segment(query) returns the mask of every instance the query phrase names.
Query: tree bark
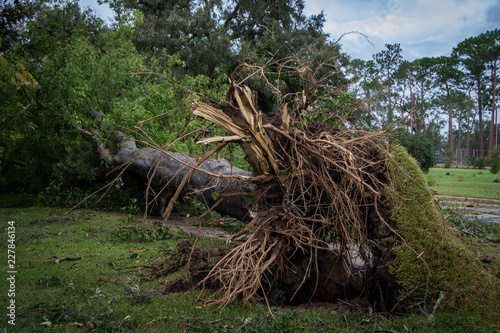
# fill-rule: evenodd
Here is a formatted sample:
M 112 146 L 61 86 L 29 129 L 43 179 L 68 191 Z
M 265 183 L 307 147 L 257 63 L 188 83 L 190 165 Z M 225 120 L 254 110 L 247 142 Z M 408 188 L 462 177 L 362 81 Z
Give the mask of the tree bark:
M 484 145 L 483 134 L 482 113 L 482 104 L 481 83 L 480 78 L 477 79 L 478 95 L 478 118 L 479 124 L 478 122 L 479 128 L 479 145 L 480 157 L 484 157 Z
M 472 85 L 471 85 L 468 90 L 468 102 L 467 121 L 467 131 L 466 146 L 467 156 L 469 156 L 470 138 L 470 132 L 471 130 L 470 125 L 470 121 L 471 103 L 471 95 Z
M 421 134 L 423 131 L 424 126 L 425 122 L 425 114 L 426 110 L 424 108 L 424 84 L 422 81 L 421 85 L 420 102 L 421 100 L 420 113 L 418 120 L 418 125 L 417 129 L 419 134 Z
M 449 150 L 453 151 L 454 147 L 453 135 L 452 118 L 452 110 L 450 92 L 449 86 L 447 80 L 445 83 L 447 95 L 448 107 L 448 114 L 449 120 L 448 118 L 449 144 Z M 453 155 L 455 156 L 456 151 Z
M 154 189 L 169 194 L 175 192 L 188 172 L 193 171 L 187 182 L 182 190 L 181 195 L 188 195 L 199 200 L 211 208 L 215 205 L 214 210 L 223 215 L 232 217 L 242 221 L 250 222 L 255 215 L 251 208 L 252 194 L 256 187 L 252 180 L 262 179 L 262 177 L 252 177 L 252 173 L 231 165 L 226 159 L 209 159 L 196 166 L 196 159 L 190 157 L 180 153 L 162 151 L 147 147 L 137 148 L 134 140 L 126 138 L 122 132 L 119 136 L 122 141 L 119 151 L 112 156 L 114 163 L 123 166 L 126 173 L 132 173 L 143 180 Z
M 463 161 L 463 155 L 461 145 L 461 124 L 462 110 L 460 109 L 458 109 L 458 129 L 457 146 L 456 151 L 460 153 L 456 155 L 457 163 L 460 163 L 460 165 Z
M 492 66 L 492 111 L 490 127 L 489 153 L 490 157 L 493 151 L 496 147 L 496 141 L 497 137 L 496 132 L 496 111 L 495 113 L 496 105 L 496 69 L 497 65 L 496 64 L 496 60 L 495 60 Z

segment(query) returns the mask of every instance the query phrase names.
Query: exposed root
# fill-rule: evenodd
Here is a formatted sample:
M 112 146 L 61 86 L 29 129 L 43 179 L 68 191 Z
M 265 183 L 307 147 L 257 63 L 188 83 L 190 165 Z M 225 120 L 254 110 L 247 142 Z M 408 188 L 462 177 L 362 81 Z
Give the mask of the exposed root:
M 284 112 L 280 118 L 268 118 L 257 110 L 254 95 L 246 88 L 240 88 L 232 85 L 228 93 L 228 106 L 223 106 L 224 113 L 218 109 L 200 102 L 193 103 L 194 114 L 214 122 L 226 131 L 232 140 L 239 138 L 253 168 L 261 174 L 274 176 L 256 184 L 261 192 L 258 202 L 259 212 L 246 228 L 230 237 L 229 242 L 253 230 L 248 239 L 219 260 L 210 270 L 202 282 L 205 287 L 207 282 L 217 280 L 223 297 L 211 301 L 223 306 L 240 296 L 244 301 L 261 300 L 268 302 L 274 290 L 281 288 L 287 290 L 284 296 L 285 302 L 306 301 L 319 297 L 331 301 L 351 293 L 355 296 L 367 291 L 370 282 L 365 274 L 357 274 L 353 268 L 350 249 L 357 246 L 366 266 L 358 269 L 376 276 L 370 264 L 371 247 L 378 244 L 369 236 L 371 223 L 370 218 L 380 218 L 377 206 L 382 191 L 388 186 L 384 180 L 385 162 L 380 152 L 384 147 L 377 136 L 358 137 L 324 126 L 291 126 L 296 120 Z M 323 292 L 328 284 L 336 286 L 329 292 Z M 331 282 L 335 276 L 342 276 L 344 281 Z M 225 141 L 223 136 L 210 141 Z M 272 304 L 281 300 L 271 299 Z M 325 266 L 324 262 L 330 262 L 330 266 Z M 331 250 L 332 245 L 336 247 L 336 251 Z
M 362 135 L 358 132 L 334 129 L 324 125 L 310 125 L 301 115 L 301 110 L 310 109 L 316 98 L 313 92 L 320 88 L 329 75 L 315 79 L 317 74 L 298 62 L 298 76 L 312 84 L 301 98 L 298 94 L 281 97 L 282 111 L 279 115 L 269 116 L 258 111 L 256 94 L 246 87 L 240 87 L 233 82 L 227 94 L 227 105 L 216 105 L 195 101 L 192 106 L 194 114 L 214 123 L 227 132 L 228 136 L 205 139 L 200 142 L 238 142 L 245 152 L 250 163 L 260 179 L 255 178 L 254 205 L 259 210 L 245 229 L 229 237 L 228 243 L 246 233 L 248 237 L 244 242 L 229 250 L 214 263 L 203 266 L 203 272 L 191 280 L 191 286 L 197 284 L 205 288 L 217 288 L 221 293 L 205 302 L 224 306 L 239 297 L 244 301 L 262 301 L 268 304 L 298 304 L 313 301 L 332 301 L 364 296 L 384 310 L 391 309 L 396 301 L 398 290 L 387 265 L 392 255 L 389 237 L 398 236 L 389 219 L 390 208 L 384 206 L 383 193 L 394 193 L 390 177 L 387 177 L 387 146 L 382 132 Z M 261 75 L 267 80 L 264 67 L 243 67 L 249 76 Z M 279 69 L 290 71 L 294 65 L 291 60 Z M 288 112 L 288 102 L 294 102 L 294 111 Z M 279 87 L 272 87 L 279 94 Z

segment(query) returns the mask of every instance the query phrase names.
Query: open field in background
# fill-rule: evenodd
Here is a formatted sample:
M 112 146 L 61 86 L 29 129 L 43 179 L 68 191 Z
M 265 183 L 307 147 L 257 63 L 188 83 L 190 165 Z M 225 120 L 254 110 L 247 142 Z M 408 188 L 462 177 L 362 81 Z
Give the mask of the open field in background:
M 63 210 L 43 207 L 4 208 L 0 212 L 2 254 L 0 266 L 7 267 L 7 223 L 14 220 L 16 229 L 16 304 L 17 324 L 14 331 L 7 323 L 4 309 L 0 321 L 0 327 L 17 332 L 84 332 L 88 331 L 111 332 L 367 332 L 457 332 L 465 330 L 490 332 L 500 329 L 496 323 L 476 319 L 481 316 L 474 308 L 452 313 L 443 313 L 438 306 L 433 317 L 431 309 L 423 309 L 416 315 L 386 316 L 374 313 L 368 304 L 356 302 L 297 307 L 272 307 L 273 316 L 263 303 L 242 304 L 239 300 L 221 310 L 215 306 L 205 307 L 203 301 L 198 301 L 199 291 L 164 295 L 165 279 L 150 279 L 148 267 L 164 260 L 181 240 L 195 241 L 195 235 L 164 229 L 156 225 L 147 225 L 130 218 L 87 210 L 78 210 L 65 215 Z M 223 244 L 223 240 L 199 238 L 198 245 L 215 247 Z M 4 282 L 0 296 L 1 308 L 5 309 L 8 299 Z M 184 273 L 180 271 L 167 279 L 172 280 Z M 210 293 L 206 292 L 201 296 L 204 301 Z
M 431 186 L 433 190 L 437 191 L 439 195 L 444 195 L 481 198 L 494 199 L 500 199 L 500 183 L 496 183 L 492 182 L 498 177 L 492 174 L 488 169 L 474 169 L 452 168 L 448 169 L 442 168 L 431 168 L 428 173 L 436 183 Z M 445 174 L 450 173 L 450 175 Z

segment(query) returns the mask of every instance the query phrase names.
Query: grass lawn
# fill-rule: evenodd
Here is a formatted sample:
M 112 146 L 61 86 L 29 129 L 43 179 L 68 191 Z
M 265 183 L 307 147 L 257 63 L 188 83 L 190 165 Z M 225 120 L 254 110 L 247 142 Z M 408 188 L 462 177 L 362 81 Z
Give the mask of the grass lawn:
M 198 300 L 199 291 L 163 295 L 165 280 L 153 280 L 148 277 L 148 267 L 162 261 L 181 240 L 193 241 L 196 236 L 142 224 L 132 219 L 125 219 L 115 215 L 87 210 L 78 210 L 65 215 L 61 209 L 36 207 L 18 208 L 0 208 L 2 256 L 0 262 L 3 272 L 0 300 L 1 313 L 0 326 L 8 332 L 175 332 L 422 332 L 458 332 L 462 330 L 491 332 L 499 329 L 498 323 L 481 320 L 473 307 L 454 314 L 443 312 L 438 308 L 435 313 L 420 311 L 412 315 L 389 316 L 360 310 L 357 305 L 347 303 L 322 305 L 321 307 L 273 308 L 273 316 L 264 304 L 235 302 L 223 309 L 208 307 Z M 15 296 L 8 296 L 6 278 L 9 263 L 15 268 Z M 15 263 L 7 262 L 9 231 L 15 231 Z M 11 300 L 15 300 L 16 327 L 9 324 L 6 309 Z M 224 241 L 200 238 L 198 245 L 220 246 Z M 168 279 L 180 277 L 178 273 Z M 201 299 L 208 295 L 206 291 Z
M 437 183 L 430 188 L 436 191 L 441 195 L 483 198 L 492 199 L 500 199 L 500 183 L 493 183 L 496 176 L 486 169 L 469 169 L 453 168 L 449 169 L 439 168 L 431 168 L 428 173 Z M 446 175 L 449 171 L 450 175 Z

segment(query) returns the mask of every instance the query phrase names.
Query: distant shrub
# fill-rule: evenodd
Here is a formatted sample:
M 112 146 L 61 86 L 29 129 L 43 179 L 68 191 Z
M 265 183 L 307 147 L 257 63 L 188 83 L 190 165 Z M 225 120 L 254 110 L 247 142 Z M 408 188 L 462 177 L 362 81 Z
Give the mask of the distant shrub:
M 426 174 L 431 167 L 435 166 L 436 162 L 435 155 L 434 157 L 435 146 L 432 140 L 423 135 L 419 134 L 410 134 L 405 132 L 398 135 L 398 140 L 411 156 L 416 159 L 420 167 Z
M 490 157 L 490 165 L 491 167 L 490 172 L 493 174 L 498 174 L 500 170 L 500 147 L 497 147 L 492 153 Z
M 474 168 L 479 169 L 484 169 L 486 162 L 485 158 L 481 157 L 477 157 L 471 156 L 466 159 L 466 163 Z
M 484 157 L 481 157 L 473 159 L 473 166 L 478 169 L 484 169 L 486 164 L 486 161 Z
M 429 186 L 436 186 L 437 184 L 437 183 L 436 179 L 432 176 L 427 174 L 427 182 Z
M 444 167 L 448 169 L 452 167 L 451 166 L 453 161 L 454 156 L 453 151 L 449 150 L 451 151 L 447 151 L 444 156 Z

